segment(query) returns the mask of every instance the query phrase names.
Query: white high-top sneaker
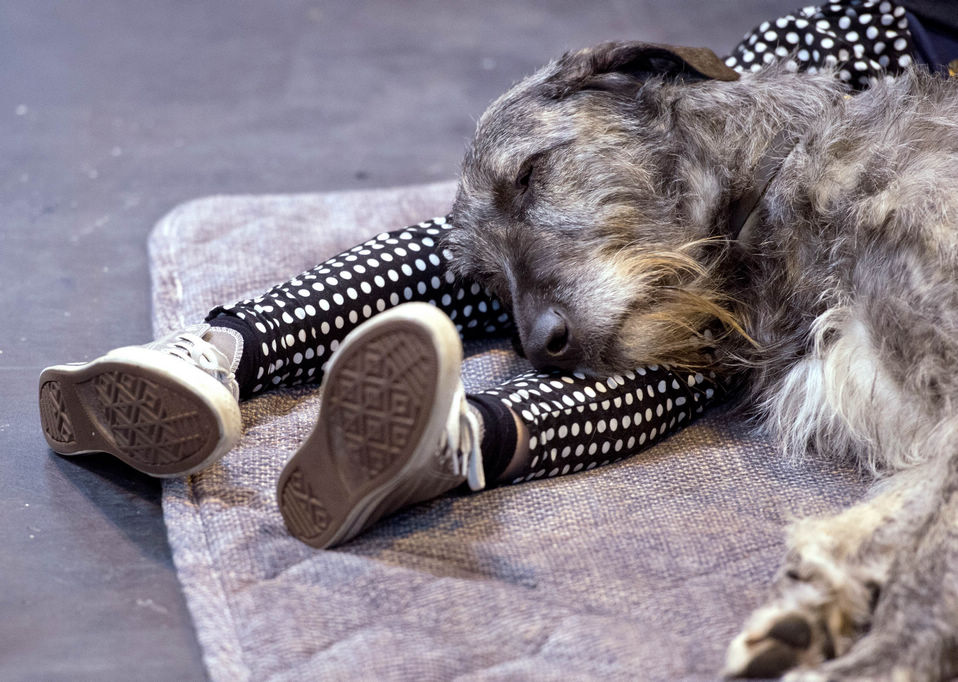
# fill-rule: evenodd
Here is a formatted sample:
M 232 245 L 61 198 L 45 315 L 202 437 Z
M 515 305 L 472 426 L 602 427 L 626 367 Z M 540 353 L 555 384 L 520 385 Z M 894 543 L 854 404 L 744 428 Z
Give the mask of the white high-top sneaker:
M 172 477 L 190 474 L 215 462 L 235 445 L 242 431 L 238 402 L 239 388 L 233 376 L 242 353 L 242 337 L 232 330 L 199 323 L 149 344 L 118 348 L 90 362 L 59 365 L 44 368 L 39 381 L 39 403 L 42 428 L 50 448 L 63 456 L 105 451 L 140 471 L 159 477 Z
M 424 303 L 407 303 L 381 313 L 349 333 L 327 368 L 318 418 L 313 430 L 286 466 L 277 484 L 278 503 L 287 527 L 294 536 L 313 547 L 323 548 L 345 542 L 394 510 L 439 496 L 466 481 L 474 491 L 484 488 L 478 419 L 468 406 L 460 378 L 462 351 L 459 335 L 449 318 L 435 307 Z

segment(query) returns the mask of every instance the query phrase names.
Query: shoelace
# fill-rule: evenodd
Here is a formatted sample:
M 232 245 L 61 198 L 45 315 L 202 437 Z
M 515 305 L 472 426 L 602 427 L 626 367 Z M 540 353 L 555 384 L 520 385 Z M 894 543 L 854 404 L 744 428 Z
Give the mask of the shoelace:
M 485 489 L 486 484 L 480 447 L 480 428 L 478 419 L 468 406 L 463 387 L 460 385 L 452 399 L 458 407 L 451 410 L 446 428 L 444 448 L 454 464 L 457 475 L 465 476 L 471 490 L 476 491 Z
M 148 346 L 161 350 L 192 364 L 211 375 L 230 389 L 235 397 L 239 396 L 234 374 L 225 368 L 228 362 L 225 356 L 216 348 L 200 336 L 207 328 L 204 324 L 174 333 Z

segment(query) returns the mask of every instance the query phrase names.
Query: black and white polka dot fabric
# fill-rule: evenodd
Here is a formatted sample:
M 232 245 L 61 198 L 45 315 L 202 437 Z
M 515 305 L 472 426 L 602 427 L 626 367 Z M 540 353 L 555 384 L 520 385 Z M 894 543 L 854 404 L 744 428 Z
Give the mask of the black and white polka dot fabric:
M 446 218 L 437 218 L 393 232 L 384 233 L 328 260 L 255 298 L 216 308 L 206 317 L 209 322 L 226 315 L 245 322 L 255 333 L 255 343 L 244 351 L 243 364 L 247 364 L 247 371 L 239 373 L 241 395 L 245 398 L 270 388 L 320 381 L 326 364 L 343 339 L 351 330 L 376 313 L 404 302 L 423 301 L 440 307 L 453 321 L 463 338 L 506 335 L 512 328 L 511 318 L 500 303 L 476 284 L 458 282 L 446 265 L 450 254 L 437 244 L 441 231 L 452 227 Z
M 621 460 L 650 446 L 658 440 L 689 423 L 716 397 L 715 375 L 706 377 L 699 373 L 677 373 L 658 366 L 651 366 L 602 379 L 588 378 L 581 374 L 526 372 L 499 386 L 482 392 L 499 399 L 520 417 L 529 430 L 529 456 L 524 470 L 515 470 L 508 482 L 515 483 L 587 470 Z
M 837 77 L 857 89 L 865 88 L 876 79 L 900 71 L 913 63 L 914 47 L 904 8 L 886 0 L 853 0 L 840 4 L 828 4 L 817 7 L 807 7 L 773 21 L 764 22 L 746 36 L 725 61 L 728 66 L 741 72 L 756 71 L 773 62 L 784 61 L 790 68 L 812 72 L 825 68 L 835 70 Z

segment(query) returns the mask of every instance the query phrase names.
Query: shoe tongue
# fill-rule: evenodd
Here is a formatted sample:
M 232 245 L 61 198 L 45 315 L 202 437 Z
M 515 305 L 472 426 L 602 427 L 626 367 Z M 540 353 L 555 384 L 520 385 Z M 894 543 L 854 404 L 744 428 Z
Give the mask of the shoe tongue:
M 242 337 L 239 333 L 233 330 L 224 328 L 211 327 L 203 337 L 210 344 L 223 355 L 230 373 L 235 374 L 241 358 L 243 342 Z
M 209 326 L 204 330 L 201 336 L 202 340 L 208 344 L 216 356 L 216 362 L 222 370 L 213 375 L 229 388 L 234 398 L 239 399 L 240 389 L 235 377 L 241 359 L 243 347 L 243 340 L 239 332 L 229 329 Z

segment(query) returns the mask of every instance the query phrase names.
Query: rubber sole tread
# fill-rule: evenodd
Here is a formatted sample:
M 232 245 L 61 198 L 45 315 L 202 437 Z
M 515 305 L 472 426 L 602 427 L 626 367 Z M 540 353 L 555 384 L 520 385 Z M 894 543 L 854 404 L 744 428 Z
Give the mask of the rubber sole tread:
M 401 482 L 401 472 L 415 451 L 432 411 L 438 367 L 427 333 L 414 324 L 396 321 L 343 348 L 328 372 L 319 417 L 313 431 L 288 464 L 278 483 L 279 506 L 290 533 L 308 544 L 323 548 L 350 538 L 392 509 L 388 496 Z
M 39 402 L 42 429 L 51 448 L 58 453 L 67 455 L 101 451 L 111 454 L 137 469 L 158 476 L 176 475 L 190 470 L 207 459 L 217 446 L 221 436 L 218 421 L 212 409 L 193 392 L 181 384 L 142 368 L 133 369 L 107 364 L 93 368 L 70 370 L 50 368 L 41 375 Z

